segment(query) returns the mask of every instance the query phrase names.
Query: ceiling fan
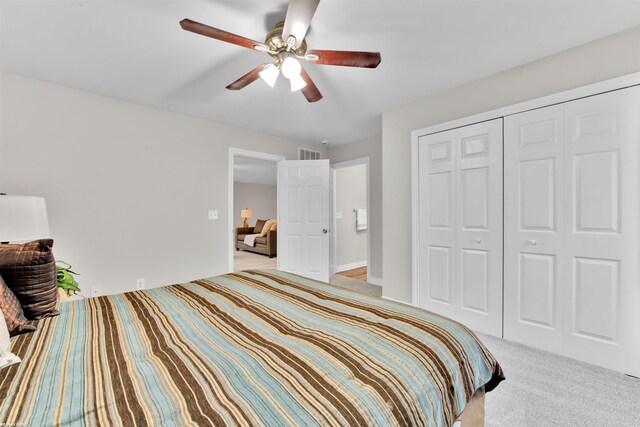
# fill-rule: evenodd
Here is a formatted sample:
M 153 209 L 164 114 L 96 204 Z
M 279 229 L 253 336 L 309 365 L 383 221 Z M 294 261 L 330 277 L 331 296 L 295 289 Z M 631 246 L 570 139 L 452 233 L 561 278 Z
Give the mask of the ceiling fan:
M 230 90 L 240 90 L 261 77 L 269 86 L 273 87 L 280 73 L 290 81 L 292 93 L 300 89 L 309 102 L 315 102 L 322 99 L 322 95 L 304 68 L 300 64 L 301 59 L 313 64 L 344 66 L 368 68 L 376 68 L 382 60 L 379 52 L 367 52 L 324 50 L 308 50 L 305 36 L 320 0 L 290 0 L 284 21 L 279 22 L 268 32 L 264 42 L 259 42 L 188 19 L 184 19 L 179 23 L 184 30 L 269 54 L 274 61 L 259 65 L 226 87 Z

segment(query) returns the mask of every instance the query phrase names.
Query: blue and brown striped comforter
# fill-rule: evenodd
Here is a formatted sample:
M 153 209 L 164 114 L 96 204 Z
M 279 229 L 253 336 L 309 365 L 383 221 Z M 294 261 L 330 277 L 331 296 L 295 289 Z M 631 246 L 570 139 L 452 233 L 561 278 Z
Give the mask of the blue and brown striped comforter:
M 455 322 L 423 310 L 359 294 L 285 273 L 268 270 L 253 270 L 184 284 L 63 303 L 60 316 L 39 321 L 38 331 L 13 338 L 13 350 L 24 362 L 0 371 L 0 422 L 31 426 L 60 425 L 201 425 L 258 425 L 271 426 L 357 425 L 402 426 L 413 425 L 450 426 L 478 387 L 494 388 L 503 377 L 501 369 L 490 353 L 467 328 Z

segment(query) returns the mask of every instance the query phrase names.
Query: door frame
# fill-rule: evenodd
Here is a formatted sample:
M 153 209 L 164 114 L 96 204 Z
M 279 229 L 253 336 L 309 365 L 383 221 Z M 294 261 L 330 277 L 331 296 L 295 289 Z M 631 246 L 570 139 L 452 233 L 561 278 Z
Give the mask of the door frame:
M 255 159 L 273 161 L 277 163 L 282 160 L 286 160 L 286 156 L 247 150 L 230 147 L 228 158 L 228 211 L 227 220 L 229 233 L 228 238 L 229 245 L 228 248 L 228 273 L 234 272 L 234 254 L 235 250 L 234 233 L 235 229 L 234 220 L 234 169 L 235 157 L 246 157 Z M 279 178 L 278 176 L 276 187 L 279 185 Z
M 370 284 L 371 272 L 370 264 L 371 262 L 371 239 L 370 234 L 371 220 L 371 211 L 370 207 L 371 203 L 370 196 L 370 157 L 368 156 L 351 160 L 330 164 L 331 170 L 331 182 L 330 184 L 332 188 L 331 213 L 330 219 L 332 231 L 333 241 L 330 247 L 331 254 L 330 261 L 330 276 L 336 274 L 337 262 L 337 219 L 335 218 L 336 208 L 336 170 L 353 166 L 361 165 L 365 164 L 366 188 L 367 227 L 366 233 L 367 237 L 367 280 Z
M 412 279 L 411 283 L 412 291 L 411 305 L 419 306 L 419 267 L 420 235 L 419 220 L 420 216 L 419 203 L 419 138 L 425 136 L 503 117 L 560 103 L 568 102 L 577 99 L 634 86 L 640 85 L 640 72 L 635 72 L 630 74 L 610 79 L 526 101 L 458 119 L 437 124 L 412 131 L 411 136 L 411 196 L 412 204 L 411 208 L 412 222 Z

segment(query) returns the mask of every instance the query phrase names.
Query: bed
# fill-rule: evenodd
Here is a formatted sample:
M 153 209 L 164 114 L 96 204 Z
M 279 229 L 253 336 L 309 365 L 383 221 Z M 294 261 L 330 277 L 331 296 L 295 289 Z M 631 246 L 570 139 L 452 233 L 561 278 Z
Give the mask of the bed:
M 40 320 L 36 332 L 13 337 L 13 350 L 23 362 L 0 371 L 0 423 L 33 426 L 56 425 L 262 425 L 266 426 L 361 425 L 401 425 L 450 426 L 466 415 L 480 426 L 485 392 L 493 389 L 505 377 L 498 363 L 472 332 L 459 323 L 414 307 L 357 293 L 276 270 L 250 270 L 183 284 L 62 303 L 59 316 Z

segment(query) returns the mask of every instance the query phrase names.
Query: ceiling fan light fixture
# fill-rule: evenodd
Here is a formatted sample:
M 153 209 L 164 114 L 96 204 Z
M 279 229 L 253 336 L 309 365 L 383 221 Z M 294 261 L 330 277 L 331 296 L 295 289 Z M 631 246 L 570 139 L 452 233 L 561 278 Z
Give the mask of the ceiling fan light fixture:
M 295 36 L 291 35 L 289 35 L 286 42 L 289 49 L 295 49 L 297 46 L 297 41 Z
M 376 68 L 381 62 L 380 52 L 369 52 L 334 50 L 312 50 L 308 52 L 305 38 L 316 10 L 321 0 L 289 0 L 285 20 L 276 23 L 267 33 L 264 42 L 254 40 L 235 34 L 189 19 L 180 20 L 180 25 L 183 30 L 196 34 L 268 54 L 274 62 L 260 64 L 225 87 L 229 90 L 241 90 L 261 78 L 271 87 L 275 87 L 280 71 L 290 82 L 292 92 L 301 91 L 308 102 L 312 103 L 323 99 L 322 95 L 307 72 L 301 65 L 299 60 L 304 60 L 313 64 L 365 68 Z
M 270 64 L 265 65 L 262 71 L 258 72 L 263 81 L 273 88 L 276 82 L 279 75 L 279 70 L 277 66 L 272 63 L 268 63 Z
M 282 73 L 286 78 L 291 80 L 296 77 L 300 77 L 301 70 L 301 66 L 299 61 L 295 57 L 290 56 L 285 58 L 281 65 Z
M 295 75 L 288 80 L 290 80 L 291 88 L 291 92 L 294 92 L 299 90 L 307 86 L 307 84 L 303 78 L 299 75 Z

